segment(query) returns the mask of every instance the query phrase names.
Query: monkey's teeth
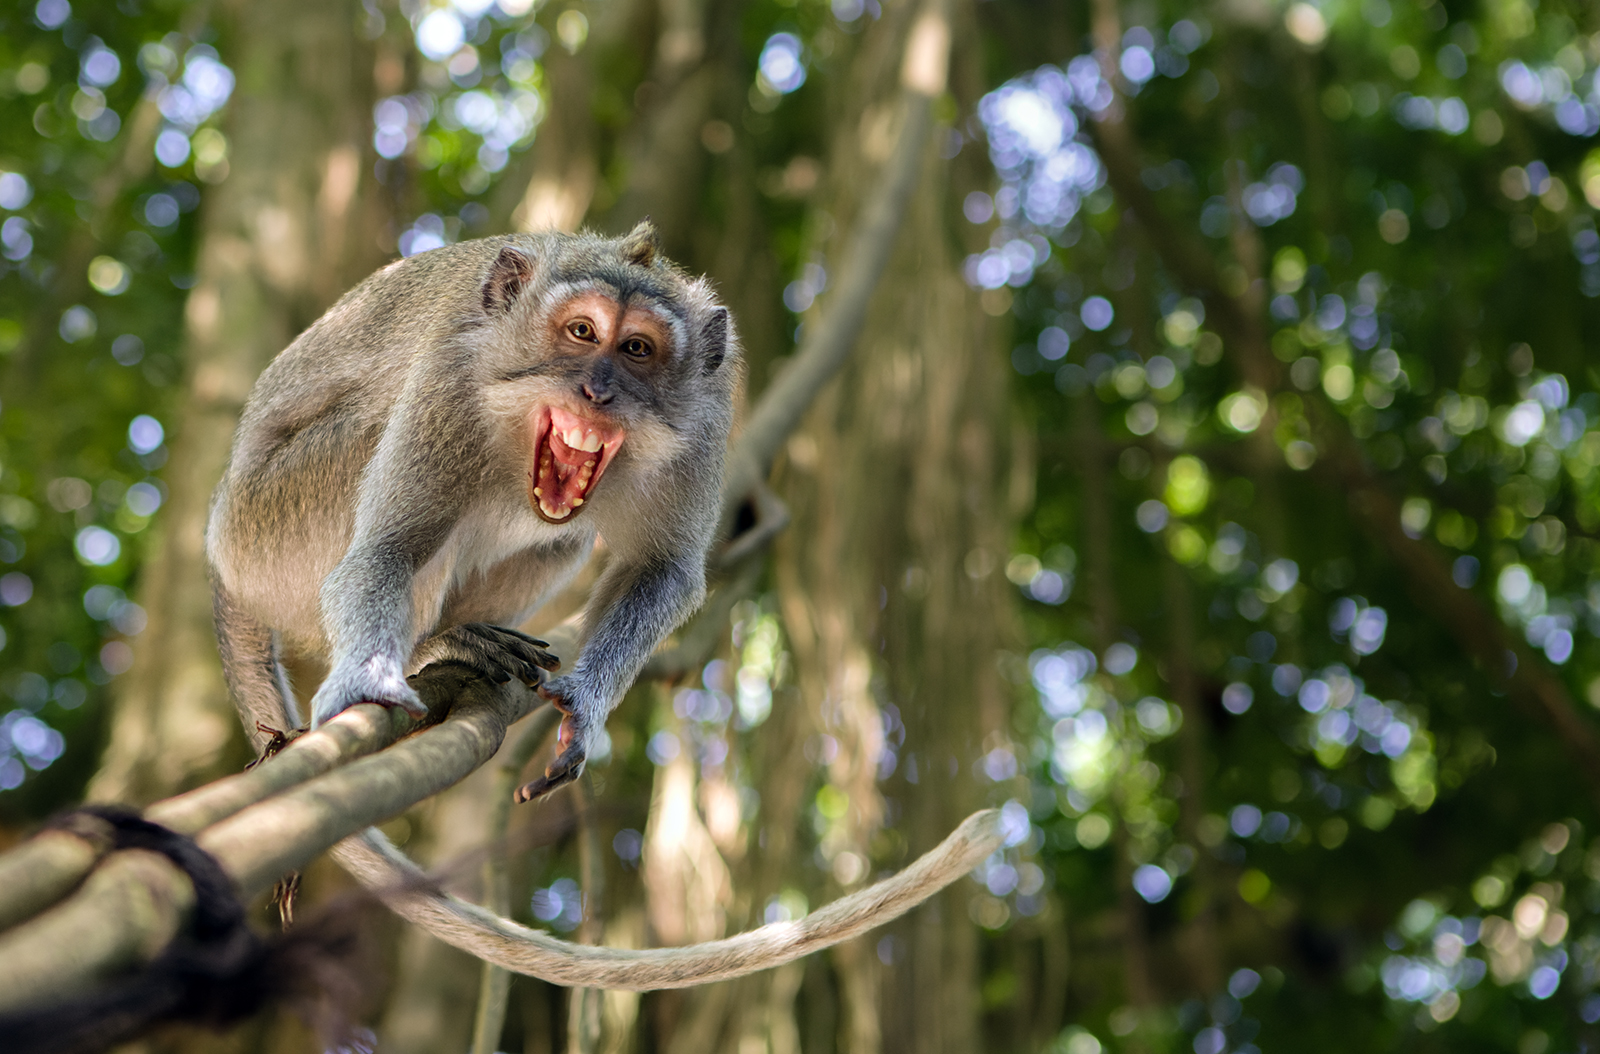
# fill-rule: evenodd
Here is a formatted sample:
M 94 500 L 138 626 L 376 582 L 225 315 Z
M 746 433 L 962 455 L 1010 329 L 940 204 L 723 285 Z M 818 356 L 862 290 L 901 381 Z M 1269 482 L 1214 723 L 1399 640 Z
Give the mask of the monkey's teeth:
M 571 450 L 591 453 L 599 451 L 602 447 L 602 443 L 598 435 L 591 430 L 586 430 L 577 426 L 573 427 L 559 433 L 564 444 Z
M 578 424 L 567 426 L 553 421 L 541 444 L 537 469 L 533 474 L 532 499 L 538 512 L 549 522 L 560 523 L 572 518 L 582 507 L 603 469 L 609 442 L 606 434 L 580 420 Z
M 574 426 L 560 433 L 563 443 L 571 450 L 593 453 L 600 450 L 602 446 L 599 436 L 591 430 L 586 430 L 578 426 Z

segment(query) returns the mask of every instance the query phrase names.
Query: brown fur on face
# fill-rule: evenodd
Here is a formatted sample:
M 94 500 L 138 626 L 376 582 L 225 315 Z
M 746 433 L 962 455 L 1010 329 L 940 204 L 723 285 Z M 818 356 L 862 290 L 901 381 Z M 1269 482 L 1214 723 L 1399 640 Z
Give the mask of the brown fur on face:
M 597 354 L 624 355 L 623 361 L 642 371 L 657 369 L 662 358 L 672 353 L 672 335 L 668 325 L 657 312 L 642 304 L 625 304 L 599 292 L 587 292 L 573 297 L 550 314 L 550 341 L 563 353 L 577 355 Z

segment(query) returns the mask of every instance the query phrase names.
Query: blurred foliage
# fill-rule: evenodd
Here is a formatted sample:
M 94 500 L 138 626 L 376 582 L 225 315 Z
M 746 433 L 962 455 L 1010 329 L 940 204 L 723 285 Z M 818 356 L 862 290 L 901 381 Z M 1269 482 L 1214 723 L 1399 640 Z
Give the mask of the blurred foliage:
M 987 96 L 948 127 L 943 152 L 985 151 L 993 181 L 966 197 L 967 276 L 991 314 L 1014 319 L 1015 409 L 1037 468 L 1010 554 L 969 554 L 967 574 L 1004 574 L 1017 586 L 1027 647 L 998 659 L 1017 691 L 1012 736 L 969 760 L 1010 806 L 1014 842 L 968 882 L 972 921 L 985 929 L 983 1002 L 997 1049 L 1026 1049 L 1018 1023 L 1061 997 L 1038 989 L 1054 933 L 1073 949 L 1052 1050 L 1411 1049 L 1573 1051 L 1600 1043 L 1600 866 L 1594 763 L 1506 689 L 1515 662 L 1538 664 L 1574 707 L 1600 707 L 1600 380 L 1590 348 L 1600 293 L 1600 23 L 1589 6 L 1555 0 L 1128 3 L 1120 9 L 991 0 L 976 7 Z M 163 429 L 182 371 L 181 322 L 206 187 L 227 178 L 228 52 L 198 9 L 162 2 L 91 6 L 44 0 L 0 13 L 0 693 L 0 812 L 18 825 L 74 798 L 95 760 L 106 691 L 144 622 L 131 592 L 162 496 Z M 383 180 L 407 190 L 390 244 L 407 254 L 486 231 L 496 193 L 547 112 L 546 51 L 583 48 L 590 26 L 578 8 L 502 3 L 366 10 L 368 36 L 407 19 L 420 50 L 372 118 Z M 748 60 L 737 120 L 710 122 L 701 137 L 714 156 L 748 136 L 794 323 L 827 286 L 807 224 L 847 44 L 877 4 L 774 1 L 742 7 L 739 40 Z M 662 712 L 619 724 L 607 778 L 638 787 L 687 746 L 714 769 L 791 694 L 782 626 L 770 599 L 739 606 L 728 653 Z M 1137 216 L 1109 185 L 1094 126 L 1119 114 L 1138 142 L 1139 180 L 1160 212 Z M 646 73 L 634 50 L 620 48 L 591 104 L 609 158 Z M 561 930 L 577 925 L 575 867 L 547 861 L 527 911 Z M 1349 463 L 1393 497 L 1408 547 L 1351 512 Z M 1249 359 L 1217 317 L 1219 296 L 1258 305 L 1273 368 Z M 918 777 L 887 699 L 881 776 L 903 797 Z M 1162 225 L 1210 256 L 1222 289 L 1196 288 L 1168 254 Z M 1464 636 L 1447 611 L 1472 611 L 1527 642 L 1521 659 Z M 844 804 L 819 775 L 807 817 L 819 861 Z M 1419 553 L 1448 566 L 1459 597 L 1418 588 Z M 788 888 L 763 908 L 769 920 L 803 913 L 807 894 Z M 641 834 L 622 826 L 611 843 L 623 867 L 638 863 Z M 620 196 L 625 168 L 607 166 L 596 209 Z M 891 810 L 880 863 L 899 860 Z M 1091 48 L 1114 21 L 1116 54 Z
M 1092 56 L 1018 69 L 979 108 L 999 177 L 994 194 L 969 197 L 968 218 L 993 228 L 992 249 L 968 261 L 968 277 L 1016 319 L 1019 406 L 1038 424 L 1039 493 L 1006 571 L 1024 593 L 1033 653 L 1012 672 L 1039 692 L 1040 712 L 1017 723 L 1017 755 L 1031 770 L 1036 852 L 997 865 L 993 919 L 1042 910 L 1029 860 L 1077 914 L 1114 907 L 1114 886 L 1130 867 L 1153 943 L 1187 964 L 1213 956 L 1229 989 L 1132 1006 L 1112 948 L 1077 969 L 1103 975 L 1093 1037 L 1063 1037 L 1063 1049 L 1082 1054 L 1100 1043 L 1213 1052 L 1279 1047 L 1570 1050 L 1594 1044 L 1600 1012 L 1600 869 L 1585 832 L 1594 828 L 1592 758 L 1564 751 L 1551 726 L 1507 699 L 1504 667 L 1518 660 L 1453 634 L 1440 612 L 1464 601 L 1418 593 L 1414 551 L 1390 544 L 1351 515 L 1338 445 L 1346 441 L 1398 503 L 1402 530 L 1441 558 L 1488 618 L 1509 625 L 1573 698 L 1600 705 L 1600 591 L 1595 591 L 1600 382 L 1589 347 L 1600 289 L 1599 186 L 1591 148 L 1600 119 L 1600 27 L 1585 5 L 1366 3 L 1125 6 L 1116 68 L 1120 102 Z M 1216 292 L 1186 286 L 1161 243 L 1111 190 L 1090 128 L 1122 106 L 1141 148 L 1139 179 L 1170 224 L 1214 256 L 1223 291 L 1264 305 L 1282 384 L 1265 392 L 1206 316 Z M 1179 722 L 1202 721 L 1203 764 L 1185 772 Z M 1215 912 L 1215 947 L 1179 950 L 1184 931 Z M 1094 553 L 1090 503 L 1110 507 L 1111 543 Z M 1174 707 L 1180 666 L 1196 673 L 1195 708 Z M 1097 572 L 1114 584 L 1114 612 L 1091 589 Z M 1185 795 L 1203 796 L 1188 831 L 1179 819 Z M 1161 566 L 1178 565 L 1188 588 L 1175 591 Z M 1098 489 L 1082 462 L 1108 462 Z M 1101 424 L 1086 444 L 1084 414 Z
M 180 374 L 183 292 L 193 281 L 193 252 L 201 190 L 192 159 L 171 167 L 157 163 L 147 136 L 137 157 L 128 153 L 136 114 L 178 70 L 177 56 L 215 60 L 207 33 L 181 36 L 179 4 L 70 12 L 61 5 L 11 5 L 0 17 L 0 253 L 0 466 L 0 589 L 3 679 L 9 706 L 0 761 L 0 809 L 11 819 L 39 813 L 76 796 L 97 757 L 106 683 L 132 660 L 127 641 L 144 626 L 144 613 L 126 597 L 145 549 L 148 525 L 165 495 L 163 426 Z M 191 105 L 181 119 L 210 118 L 201 105 Z M 199 142 L 220 134 L 196 121 Z M 211 83 L 213 110 L 227 95 Z

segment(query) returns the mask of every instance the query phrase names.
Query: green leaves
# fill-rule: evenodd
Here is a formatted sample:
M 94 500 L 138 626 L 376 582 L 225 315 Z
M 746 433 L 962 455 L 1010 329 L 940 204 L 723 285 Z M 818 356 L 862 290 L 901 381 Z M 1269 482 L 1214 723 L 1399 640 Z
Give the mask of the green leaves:
M 1111 764 L 1091 788 L 1062 766 L 1036 768 L 1037 785 L 1090 795 L 1045 824 L 1080 845 L 1088 817 L 1126 830 L 1125 865 L 1135 870 L 1179 844 L 1198 850 L 1205 865 L 1175 878 L 1172 897 L 1221 913 L 1243 963 L 1280 965 L 1290 990 L 1318 990 L 1334 1002 L 1317 1012 L 1287 996 L 1255 1008 L 1261 1040 L 1219 1020 L 1228 1047 L 1273 1040 L 1315 1049 L 1318 1012 L 1338 1034 L 1386 1032 L 1385 1016 L 1407 1006 L 1404 1033 L 1439 1031 L 1447 1046 L 1487 1042 L 1489 1008 L 1520 1000 L 1546 1042 L 1563 1042 L 1596 982 L 1568 936 L 1498 952 L 1477 937 L 1484 905 L 1468 894 L 1485 863 L 1570 813 L 1592 820 L 1591 763 L 1538 708 L 1508 710 L 1532 677 L 1587 729 L 1586 685 L 1600 679 L 1594 449 L 1600 449 L 1600 390 L 1585 335 L 1599 322 L 1600 242 L 1587 190 L 1600 166 L 1587 140 L 1600 120 L 1595 47 L 1562 5 L 1496 4 L 1482 13 L 1371 3 L 1262 9 L 1259 22 L 1214 13 L 1207 40 L 1176 55 L 1180 22 L 1198 17 L 1187 4 L 1125 17 L 1116 56 L 1052 54 L 986 99 L 996 215 L 969 209 L 969 220 L 996 228 L 967 271 L 974 286 L 1012 286 L 1019 337 L 1062 332 L 1071 348 L 1060 360 L 1018 353 L 1016 389 L 1040 429 L 1039 503 L 1021 526 L 1018 553 L 1071 544 L 1112 591 L 1078 590 L 1057 607 L 1024 600 L 1031 647 L 1058 654 L 1139 644 L 1155 671 L 1086 679 L 1106 731 L 1095 756 L 1137 750 L 1159 777 Z M 1090 150 L 1116 200 L 1104 211 L 1035 209 L 1063 143 Z M 1376 987 L 1342 990 L 1287 934 L 1341 932 L 1343 962 L 1369 962 Z M 1183 702 L 1186 723 L 1172 739 L 1146 742 L 1127 719 L 1151 693 Z M 1095 897 L 1116 871 L 1075 869 L 1047 847 L 1069 902 Z M 1051 264 L 1033 260 L 1022 282 L 1000 268 L 1005 246 L 1043 235 Z M 1139 788 L 1217 822 L 1149 824 Z M 1149 914 L 1153 948 L 1194 939 L 1186 919 Z M 1572 932 L 1594 924 L 1569 889 L 1541 888 L 1547 909 L 1571 913 Z M 1394 928 L 1444 957 L 1397 957 L 1382 941 Z M 1205 997 L 1189 961 L 1163 998 Z M 1072 734 L 1035 747 L 1053 758 L 1087 750 Z M 1157 365 L 1177 368 L 1165 403 L 1148 378 Z M 1203 1018 L 1163 1042 L 1200 1047 Z M 1026 131 L 1065 130 L 1034 157 Z M 1111 537 L 1095 543 L 1091 505 L 1111 522 Z M 1120 1014 L 1113 996 L 1076 1020 Z M 1405 903 L 1425 894 L 1427 924 Z M 1058 704 L 1036 685 L 1042 714 Z

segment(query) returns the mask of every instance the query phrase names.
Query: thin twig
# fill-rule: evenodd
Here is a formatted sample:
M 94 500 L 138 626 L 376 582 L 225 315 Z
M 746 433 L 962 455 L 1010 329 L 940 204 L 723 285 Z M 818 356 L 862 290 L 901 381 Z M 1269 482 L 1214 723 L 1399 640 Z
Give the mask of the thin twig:
M 575 804 L 581 885 L 582 920 L 576 935 L 580 944 L 600 945 L 601 926 L 598 917 L 603 904 L 604 865 L 599 842 L 592 775 L 587 770 L 570 790 Z M 576 987 L 569 992 L 568 1054 L 593 1054 L 599 1040 L 602 991 L 592 987 Z
M 487 908 L 501 915 L 510 915 L 510 886 L 505 857 L 505 844 L 514 789 L 522 782 L 522 772 L 555 727 L 560 712 L 547 706 L 531 716 L 505 762 L 496 773 L 490 800 L 486 837 L 488 852 L 483 864 L 484 894 Z M 510 979 L 507 971 L 486 961 L 482 963 L 479 995 L 470 1050 L 474 1054 L 496 1054 L 504 1026 Z
M 824 385 L 836 375 L 855 346 L 874 293 L 894 247 L 899 227 L 914 189 L 932 123 L 932 99 L 944 90 L 944 66 L 948 52 L 948 29 L 936 7 L 917 22 L 907 45 L 903 129 L 881 178 L 867 202 L 837 270 L 836 293 L 827 303 L 823 316 L 807 326 L 800 348 L 762 395 L 729 456 L 724 485 L 724 524 L 759 481 L 765 479 L 776 456 Z

